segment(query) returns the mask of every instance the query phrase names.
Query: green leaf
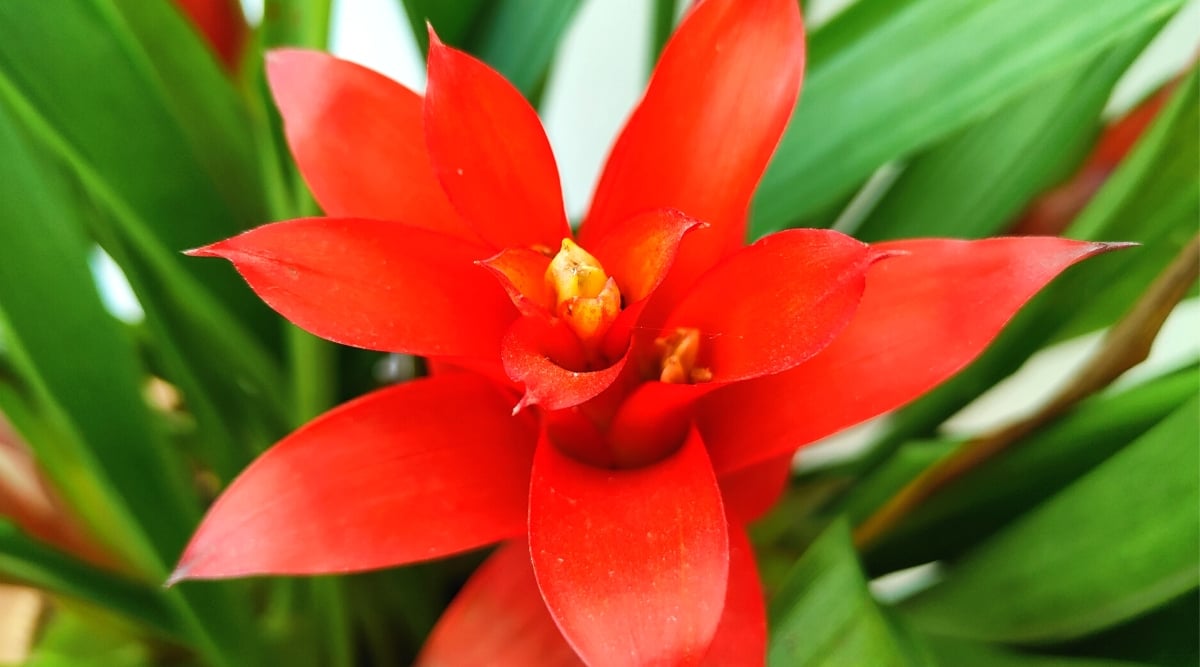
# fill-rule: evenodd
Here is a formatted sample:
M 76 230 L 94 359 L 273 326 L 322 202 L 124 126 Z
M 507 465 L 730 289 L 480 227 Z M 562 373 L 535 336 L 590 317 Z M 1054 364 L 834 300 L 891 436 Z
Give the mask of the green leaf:
M 198 517 L 198 508 L 187 490 L 183 466 L 154 425 L 140 391 L 141 363 L 120 324 L 104 310 L 87 264 L 87 246 L 71 204 L 80 201 L 66 185 L 62 173 L 35 153 L 27 138 L 19 134 L 5 105 L 0 106 L 0 197 L 5 203 L 5 222 L 0 225 L 0 318 L 6 347 L 20 376 L 28 385 L 14 388 L 27 405 L 32 405 L 56 436 L 44 439 L 24 434 L 59 489 L 68 494 L 91 487 L 95 495 L 72 498 L 77 509 L 88 514 L 98 535 L 116 534 L 125 552 L 155 575 L 176 555 L 187 537 L 187 526 Z M 129 512 L 153 543 L 153 556 L 137 550 L 137 529 L 113 523 L 126 518 Z M 122 495 L 123 507 L 111 506 L 114 490 Z M 103 494 L 110 500 L 93 507 Z M 102 479 L 112 486 L 101 490 Z
M 1197 146 L 1200 121 L 1199 69 L 1194 67 L 1165 108 L 1065 236 L 1090 240 L 1140 242 L 1141 247 L 1096 257 L 1068 270 L 1024 308 L 984 353 L 970 367 L 894 415 L 887 432 L 874 447 L 873 456 L 880 461 L 909 439 L 927 436 L 935 427 L 1015 370 L 1036 351 L 1051 340 L 1079 311 L 1101 313 L 1108 324 L 1128 309 L 1144 287 L 1177 255 L 1195 232 L 1196 219 L 1200 216 L 1200 175 L 1197 164 L 1181 146 Z M 1139 292 L 1109 289 L 1135 279 Z M 1088 298 L 1102 288 L 1105 299 Z
M 1055 422 L 1026 437 L 1000 457 L 956 481 L 925 502 L 879 542 L 871 546 L 863 556 L 869 572 L 881 573 L 957 556 L 1094 468 L 1160 422 L 1196 393 L 1197 366 L 1187 368 L 1116 393 L 1092 397 Z M 851 516 L 861 520 L 926 467 L 953 448 L 955 443 L 917 443 L 906 444 L 896 455 L 852 493 L 846 505 Z
M 265 219 L 267 209 L 255 194 L 262 191 L 259 163 L 252 158 L 248 119 L 239 109 L 232 84 L 219 74 L 217 65 L 197 36 L 166 3 L 125 2 L 121 4 L 98 0 L 48 0 L 31 4 L 0 3 L 0 74 L 6 98 L 18 98 L 61 139 L 146 226 L 145 230 L 166 252 L 177 252 L 229 236 Z M 198 282 L 217 294 L 239 319 L 275 329 L 265 308 L 249 295 L 236 277 L 209 264 L 192 262 L 182 268 Z
M 1136 617 L 1200 585 L 1200 527 L 1193 511 L 1200 505 L 1200 449 L 1200 397 L 1194 397 L 1151 431 L 953 565 L 940 583 L 902 605 L 908 619 L 925 631 L 970 639 L 1016 642 L 1044 642 L 1081 636 Z
M 496 0 L 487 4 L 476 0 L 403 0 L 422 53 L 429 49 L 425 21 L 430 21 L 443 41 L 477 55 L 501 73 L 530 100 L 538 100 L 559 42 L 576 11 L 582 4 L 581 0 Z
M 1115 42 L 1163 18 L 1182 5 L 1182 0 L 1118 0 L 1085 6 L 1074 0 L 1047 0 L 1035 3 L 1015 0 L 860 0 L 811 37 L 809 70 L 800 103 L 756 197 L 752 227 L 754 236 L 796 224 L 856 188 L 878 167 L 951 134 L 1057 74 L 1088 61 Z
M 178 251 L 215 240 L 266 219 L 262 182 L 247 111 L 211 55 L 169 4 L 123 1 L 115 4 L 70 0 L 52 0 L 23 10 L 20 21 L 4 14 L 12 5 L 0 5 L 0 96 L 45 150 L 69 166 L 92 198 L 78 201 L 82 213 L 75 216 L 121 265 L 141 303 L 170 379 L 183 389 L 201 427 L 210 463 L 225 480 L 245 464 L 251 449 L 247 444 L 277 433 L 286 419 L 280 397 L 282 382 L 276 363 L 261 342 L 277 340 L 278 322 L 227 267 L 182 257 Z M 87 63 L 54 46 L 64 33 L 90 49 Z M 92 67 L 101 67 L 112 74 L 98 81 Z
M 0 225 L 0 338 L 4 346 L 5 371 L 0 377 L 0 406 L 34 452 L 39 464 L 71 507 L 114 552 L 123 555 L 134 570 L 155 584 L 165 579 L 167 564 L 175 561 L 200 513 L 181 459 L 160 430 L 140 392 L 145 373 L 124 328 L 103 307 L 87 263 L 88 243 L 81 233 L 80 200 L 61 166 L 46 159 L 20 130 L 7 105 L 0 101 L 0 199 L 5 202 L 4 218 Z M 221 655 L 227 650 L 241 655 L 253 650 L 245 631 L 244 602 L 234 603 L 225 597 L 230 588 L 189 591 L 190 609 L 179 592 L 171 592 L 168 599 L 178 608 L 194 642 L 218 664 L 228 664 Z M 226 639 L 219 647 L 210 637 L 214 630 Z M 204 613 L 203 626 L 191 615 L 194 610 Z
M 1082 658 L 1033 654 L 982 643 L 945 638 L 924 637 L 923 644 L 933 657 L 935 665 L 943 667 L 1137 667 L 1137 663 L 1095 658 Z
M 31 539 L 7 522 L 0 518 L 0 578 L 38 588 L 51 593 L 63 595 L 113 611 L 166 636 L 178 639 L 187 635 L 175 610 L 164 601 L 160 588 L 129 580 L 86 565 Z
M 420 51 L 424 55 L 428 50 L 427 22 L 435 28 L 439 37 L 444 43 L 461 48 L 467 44 L 470 31 L 488 5 L 482 0 L 400 0 L 409 19 L 412 30 Z
M 1115 84 L 1161 26 L 1156 24 L 1077 68 L 1047 80 L 974 125 L 912 159 L 853 235 L 869 243 L 887 239 L 939 236 L 980 239 L 1002 230 L 1034 197 L 1071 173 L 1087 154 L 1103 123 L 1101 114 Z
M 1195 667 L 1200 661 L 1200 590 L 1191 590 L 1175 600 L 1131 621 L 1070 643 L 1054 646 L 1053 650 L 1058 653 L 1121 659 L 1165 667 Z
M 803 667 L 821 665 L 869 665 L 881 667 L 906 665 L 903 652 L 892 633 L 888 621 L 871 596 L 856 558 L 846 523 L 839 521 L 828 527 L 803 555 L 770 605 L 771 632 L 768 663 L 782 667 Z

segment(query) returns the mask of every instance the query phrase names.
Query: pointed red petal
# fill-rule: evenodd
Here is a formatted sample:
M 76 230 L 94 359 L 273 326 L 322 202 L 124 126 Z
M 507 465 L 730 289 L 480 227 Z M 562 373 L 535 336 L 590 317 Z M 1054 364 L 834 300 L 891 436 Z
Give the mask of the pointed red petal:
M 730 665 L 764 665 L 766 661 L 767 623 L 763 589 L 759 577 L 752 546 L 743 528 L 733 524 L 730 528 L 730 568 L 728 588 L 724 611 L 712 643 L 701 665 L 708 667 L 726 667 Z
M 582 667 L 583 663 L 567 643 L 548 612 L 534 577 L 527 543 L 523 539 L 502 545 L 471 577 L 439 620 L 416 663 L 417 667 L 477 667 L 481 665 L 496 667 L 526 667 L 533 665 L 552 667 Z
M 570 234 L 563 207 L 560 181 L 551 148 L 534 109 L 502 76 L 475 58 L 440 43 L 431 31 L 428 64 L 428 81 L 424 112 L 426 136 L 434 169 L 452 204 L 483 238 L 500 248 L 541 246 L 553 250 Z
M 560 321 L 552 322 L 538 317 L 523 317 L 514 322 L 502 343 L 501 357 L 506 374 L 515 382 L 525 384 L 525 394 L 518 407 L 539 405 L 548 410 L 558 410 L 578 405 L 598 395 L 614 383 L 625 366 L 627 354 L 606 368 L 592 371 L 583 370 L 583 353 L 576 336 Z
M 783 371 L 804 361 L 828 345 L 852 318 L 864 288 L 867 269 L 875 256 L 866 245 L 840 233 L 826 230 L 796 229 L 770 235 L 732 255 L 703 277 L 669 315 L 664 328 L 668 331 L 682 327 L 699 329 L 701 342 L 697 365 L 711 370 L 714 382 L 730 382 Z
M 653 665 L 696 664 L 707 650 L 722 614 L 729 568 L 728 532 L 719 492 L 701 441 L 694 435 L 676 455 L 652 466 L 631 470 L 613 471 L 586 466 L 564 456 L 545 438 L 539 443 L 534 466 L 529 519 L 532 558 L 537 581 L 550 610 L 567 639 L 588 664 Z
M 647 297 L 662 281 L 675 260 L 680 243 L 687 232 L 708 225 L 674 210 L 664 209 L 649 212 L 626 219 L 615 225 L 589 249 L 605 269 L 616 281 L 626 303 L 631 304 Z
M 267 54 L 267 73 L 271 89 L 283 119 L 288 144 L 307 183 L 327 215 L 338 217 L 363 217 L 398 221 L 477 241 L 478 237 L 450 205 L 434 175 L 427 152 L 422 118 L 423 106 L 421 97 L 385 76 L 321 52 L 283 48 Z
M 704 398 L 697 409 L 698 421 L 718 471 L 729 471 L 792 452 L 797 447 L 904 404 L 942 382 L 977 357 L 1025 302 L 1069 265 L 1115 246 L 1051 238 L 991 238 L 983 241 L 917 240 L 878 244 L 875 250 L 907 252 L 871 266 L 866 291 L 853 321 L 835 342 L 808 362 L 786 373 L 720 389 Z
M 759 518 L 768 512 L 778 501 L 786 488 L 792 472 L 792 454 L 788 453 L 735 471 L 721 476 L 719 480 L 727 512 L 730 517 L 745 524 Z
M 309 574 L 363 570 L 432 559 L 524 533 L 533 437 L 528 421 L 510 416 L 511 397 L 475 375 L 456 373 L 382 389 L 323 415 L 278 443 L 249 467 L 213 505 L 185 551 L 172 580 L 222 578 L 256 574 Z
M 481 264 L 491 270 L 517 308 L 526 316 L 550 317 L 554 310 L 553 295 L 545 275 L 551 259 L 546 254 L 525 248 L 508 248 L 493 257 L 481 261 Z
M 270 306 L 301 328 L 338 343 L 377 350 L 432 356 L 496 356 L 500 339 L 516 312 L 498 285 L 475 261 L 489 251 L 448 236 L 385 221 L 358 219 L 312 218 L 269 224 L 194 251 L 192 255 L 221 257 L 231 261 L 253 289 Z
M 745 242 L 745 210 L 796 103 L 804 62 L 804 33 L 798 5 L 794 0 L 707 0 L 696 4 L 667 45 L 643 98 L 612 150 L 580 236 L 589 248 L 625 219 L 650 209 L 673 208 L 713 225 L 713 232 L 688 238 L 672 272 L 686 284 L 721 256 Z

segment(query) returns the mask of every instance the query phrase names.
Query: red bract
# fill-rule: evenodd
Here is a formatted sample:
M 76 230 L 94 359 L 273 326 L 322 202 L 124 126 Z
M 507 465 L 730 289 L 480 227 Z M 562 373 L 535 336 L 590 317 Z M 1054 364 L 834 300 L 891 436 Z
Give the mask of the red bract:
M 952 374 L 978 354 L 1022 304 L 1068 265 L 1109 247 L 1052 238 L 903 241 L 871 247 L 831 230 L 789 230 L 742 248 L 748 203 L 796 102 L 804 57 L 802 22 L 794 0 L 707 0 L 696 4 L 666 48 L 646 94 L 617 141 L 577 241 L 567 225 L 554 158 L 535 113 L 515 89 L 484 64 L 431 38 L 428 91 L 424 99 L 377 74 L 319 53 L 287 51 L 272 53 L 268 71 L 293 153 L 328 217 L 275 223 L 193 252 L 230 259 L 265 302 L 310 332 L 347 345 L 430 356 L 433 376 L 366 395 L 315 420 L 265 453 L 217 501 L 184 554 L 174 579 L 354 571 L 430 559 L 507 540 L 450 607 L 423 654 L 423 664 L 762 664 L 766 631 L 762 597 L 744 525 L 776 501 L 795 448 L 909 401 Z

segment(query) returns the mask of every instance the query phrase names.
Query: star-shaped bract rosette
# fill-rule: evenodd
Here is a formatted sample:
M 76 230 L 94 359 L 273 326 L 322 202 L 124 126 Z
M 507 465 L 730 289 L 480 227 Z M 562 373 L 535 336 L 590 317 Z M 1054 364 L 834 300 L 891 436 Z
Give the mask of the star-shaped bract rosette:
M 1050 238 L 906 241 L 870 246 L 828 230 L 788 230 L 743 247 L 749 201 L 797 101 L 804 55 L 802 22 L 794 0 L 704 0 L 693 6 L 666 47 L 646 92 L 613 148 L 578 238 L 567 225 L 554 156 L 533 108 L 503 78 L 478 60 L 431 39 L 427 93 L 422 97 L 364 68 L 315 52 L 284 50 L 270 54 L 268 75 L 297 164 L 328 217 L 281 221 L 192 252 L 229 259 L 262 299 L 295 324 L 329 340 L 369 349 L 427 356 L 432 376 L 377 391 L 323 415 L 274 446 L 241 475 L 212 507 L 181 559 L 173 580 L 355 571 L 416 562 L 503 542 L 449 608 L 422 655 L 423 664 L 762 664 L 766 630 L 761 590 L 744 524 L 768 510 L 782 491 L 795 448 L 909 401 L 953 374 L 981 352 L 1023 303 L 1070 264 L 1111 247 Z

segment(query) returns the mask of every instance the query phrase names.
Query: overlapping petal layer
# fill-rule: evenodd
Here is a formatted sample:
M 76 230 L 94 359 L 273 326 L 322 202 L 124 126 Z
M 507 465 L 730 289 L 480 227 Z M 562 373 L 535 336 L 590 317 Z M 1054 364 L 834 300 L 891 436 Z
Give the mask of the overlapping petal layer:
M 695 5 L 666 46 L 646 92 L 611 151 L 581 233 L 582 244 L 590 248 L 628 217 L 653 209 L 673 208 L 713 225 L 713 232 L 688 239 L 673 272 L 675 285 L 682 288 L 725 253 L 743 245 L 747 206 L 796 103 L 804 64 L 804 35 L 798 4 L 793 0 L 709 0 Z
M 434 171 L 453 205 L 483 238 L 498 248 L 541 246 L 554 251 L 562 238 L 570 236 L 562 201 L 561 187 L 552 151 L 535 110 L 501 75 L 473 57 L 442 44 L 431 31 L 424 115 L 426 136 Z
M 1117 246 L 1052 238 L 993 238 L 981 241 L 927 240 L 898 241 L 874 246 L 878 251 L 904 253 L 872 265 L 856 317 L 841 335 L 819 355 L 790 371 L 723 388 L 704 397 L 697 411 L 698 425 L 709 447 L 715 468 L 722 474 L 794 451 L 797 447 L 904 404 L 951 376 L 982 352 L 1023 304 L 1069 265 Z
M 498 284 L 476 260 L 489 254 L 488 250 L 453 237 L 386 221 L 360 219 L 312 218 L 269 224 L 189 253 L 194 255 L 221 257 L 231 261 L 253 289 L 270 306 L 298 326 L 328 340 L 369 349 L 433 356 L 497 357 L 500 339 L 517 312 Z
M 230 486 L 210 510 L 183 555 L 172 580 L 220 578 L 258 574 L 309 574 L 356 571 L 436 558 L 524 534 L 529 483 L 535 437 L 531 420 L 510 415 L 513 397 L 475 374 L 455 373 L 383 389 L 335 409 L 290 435 L 257 460 Z
M 417 660 L 417 667 L 527 667 L 534 665 L 549 667 L 582 667 L 582 663 L 555 624 L 546 607 L 534 577 L 527 542 L 522 539 L 502 545 L 473 575 L 441 617 Z
M 605 368 L 586 371 L 584 354 L 577 339 L 564 325 L 530 317 L 517 320 L 502 342 L 501 358 L 505 371 L 513 381 L 523 383 L 526 389 L 519 406 L 540 405 L 547 410 L 559 410 L 577 405 L 597 396 L 608 388 L 622 372 L 626 361 L 624 356 Z
M 286 138 L 302 175 L 327 215 L 338 217 L 358 217 L 400 221 L 411 226 L 423 227 L 478 243 L 479 239 L 470 226 L 455 212 L 436 181 L 426 148 L 423 125 L 423 103 L 421 97 L 377 72 L 320 52 L 295 49 L 282 49 L 269 52 L 266 67 L 271 89 L 283 119 Z
M 676 454 L 654 465 L 634 470 L 606 470 L 574 462 L 544 438 L 535 455 L 529 514 L 530 545 L 535 574 L 546 603 L 564 635 L 586 663 L 601 665 L 643 665 L 696 664 L 708 649 L 724 609 L 729 569 L 729 536 L 719 491 L 702 443 L 694 434 Z
M 731 382 L 782 371 L 807 359 L 828 345 L 852 318 L 864 288 L 867 270 L 875 256 L 865 244 L 839 233 L 827 230 L 793 229 L 771 235 L 735 253 L 704 275 L 667 317 L 665 328 L 688 327 L 697 329 L 702 337 L 697 364 L 711 369 L 713 382 Z

